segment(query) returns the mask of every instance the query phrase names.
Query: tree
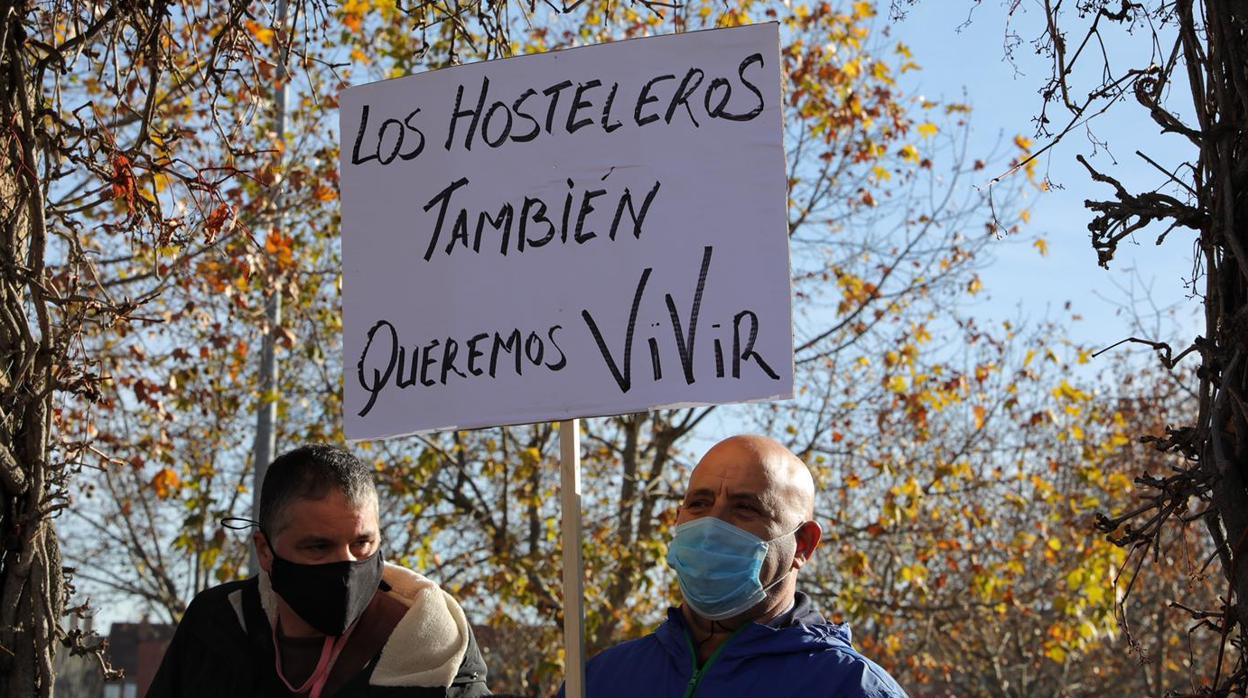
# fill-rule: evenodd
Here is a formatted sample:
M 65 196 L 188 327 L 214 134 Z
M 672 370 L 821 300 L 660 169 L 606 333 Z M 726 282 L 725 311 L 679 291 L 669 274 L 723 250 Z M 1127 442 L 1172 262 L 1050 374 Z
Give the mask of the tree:
M 4 287 L 0 348 L 4 364 L 0 448 L 4 550 L 0 566 L 0 693 L 13 696 L 50 695 L 54 646 L 69 638 L 60 626 L 69 592 L 53 518 L 66 505 L 72 479 L 94 447 L 88 423 L 66 423 L 64 405 L 98 403 L 105 378 L 84 345 L 84 336 L 103 326 L 118 332 L 151 320 L 143 315 L 147 302 L 162 292 L 166 268 L 188 257 L 157 253 L 162 248 L 184 245 L 190 258 L 204 247 L 202 232 L 210 230 L 216 185 L 229 176 L 196 160 L 171 161 L 164 144 L 176 141 L 181 133 L 155 121 L 157 112 L 176 111 L 182 99 L 200 95 L 210 105 L 218 94 L 208 77 L 223 67 L 230 48 L 220 45 L 176 86 L 160 82 L 175 48 L 162 28 L 169 5 L 94 7 L 81 2 L 5 8 L 0 35 L 4 69 L 0 116 L 7 125 L 0 185 L 0 210 L 5 230 L 0 266 Z M 183 187 L 188 209 L 178 214 L 165 210 L 160 192 L 168 186 Z
M 1243 397 L 1248 386 L 1248 324 L 1248 246 L 1242 221 L 1248 213 L 1248 171 L 1244 167 L 1248 134 L 1248 10 L 1243 3 L 1218 0 L 1159 2 L 1095 0 L 1073 4 L 1045 0 L 1035 49 L 1051 60 L 1052 73 L 1039 90 L 1043 103 L 1037 122 L 1038 134 L 1049 142 L 1034 154 L 1039 157 L 1088 121 L 1133 100 L 1160 129 L 1190 145 L 1190 159 L 1167 168 L 1141 151 L 1139 161 L 1156 172 L 1156 186 L 1147 191 L 1131 191 L 1114 175 L 1097 170 L 1082 155 L 1076 156 L 1095 184 L 1111 189 L 1110 198 L 1086 200 L 1092 244 L 1101 266 L 1109 266 L 1122 242 L 1148 231 L 1160 245 L 1178 231 L 1193 231 L 1200 270 L 1191 285 L 1201 287 L 1205 332 L 1177 351 L 1156 337 L 1132 337 L 1123 341 L 1152 347 L 1164 369 L 1174 369 L 1189 355 L 1200 363 L 1187 384 L 1198 400 L 1194 413 L 1174 416 L 1162 435 L 1146 433 L 1140 436 L 1171 458 L 1165 475 L 1151 474 L 1145 458 L 1137 477 L 1143 491 L 1097 523 L 1111 540 L 1127 549 L 1135 565 L 1149 559 L 1156 574 L 1166 542 L 1189 535 L 1187 523 L 1201 522 L 1227 585 L 1216 601 L 1203 607 L 1175 600 L 1192 611 L 1190 620 L 1215 632 L 1220 638 L 1219 660 L 1210 672 L 1195 673 L 1191 695 L 1231 695 L 1248 690 L 1248 670 L 1244 650 L 1248 635 L 1248 558 L 1243 551 L 1248 535 L 1248 499 L 1243 464 L 1248 462 L 1248 408 Z M 1148 46 L 1143 63 L 1110 51 L 1105 37 L 1117 34 L 1130 45 Z M 1130 627 L 1126 604 L 1118 609 L 1125 630 Z M 915 0 L 892 3 L 898 13 Z
M 55 521 L 88 482 L 82 473 L 99 470 L 112 488 L 143 472 L 149 458 L 163 466 L 145 480 L 161 499 L 180 489 L 177 472 L 168 466 L 174 438 L 184 445 L 230 425 L 220 418 L 179 434 L 171 433 L 173 401 L 194 398 L 180 391 L 177 380 L 199 372 L 163 372 L 160 360 L 219 359 L 219 351 L 246 361 L 246 347 L 219 344 L 229 333 L 213 332 L 213 316 L 179 293 L 193 286 L 190 269 L 224 301 L 210 308 L 263 333 L 279 330 L 255 323 L 251 305 L 218 284 L 253 278 L 257 284 L 288 283 L 289 241 L 276 237 L 260 245 L 251 230 L 265 227 L 286 187 L 268 139 L 256 139 L 278 63 L 292 55 L 290 30 L 274 24 L 267 4 L 232 3 L 224 13 L 216 3 L 96 3 L 62 0 L 45 3 L 6 4 L 0 17 L 0 117 L 5 125 L 0 190 L 3 252 L 0 257 L 0 529 L 4 543 L 0 564 L 0 696 L 51 695 L 54 649 L 64 642 L 74 652 L 90 651 L 61 624 L 72 593 Z M 135 502 L 120 498 L 116 508 L 128 516 L 103 523 L 105 544 L 136 554 L 128 563 L 147 572 L 160 560 L 145 547 L 126 544 L 146 535 L 132 526 Z M 137 590 L 169 603 L 179 596 L 169 575 Z M 212 406 L 210 416 L 220 417 L 251 403 L 229 394 Z M 328 6 L 312 1 L 295 7 L 295 19 L 328 16 Z M 179 327 L 208 342 L 179 346 Z M 204 475 L 193 484 L 210 490 L 213 479 Z M 479 36 L 496 42 L 500 35 L 486 31 Z
M 1180 414 L 1193 403 L 1171 376 L 1120 362 L 1109 381 L 1079 375 L 1091 360 L 1091 351 L 1050 339 L 1060 327 L 1044 325 L 1025 334 L 1008 323 L 1003 327 L 968 326 L 952 356 L 929 352 L 880 356 L 867 375 L 855 375 L 878 387 L 878 395 L 847 412 L 847 418 L 876 426 L 874 434 L 835 424 L 839 438 L 806 453 L 827 493 L 819 502 L 821 521 L 828 521 L 826 550 L 816 557 L 815 579 L 804 587 L 851 624 L 863 650 L 885 664 L 913 694 L 939 696 L 1073 696 L 1110 684 L 1131 695 L 1159 695 L 1186 682 L 1187 667 L 1214 667 L 1217 648 L 1172 626 L 1181 613 L 1167 606 L 1174 594 L 1204 601 L 1216 598 L 1216 587 L 1201 568 L 1210 546 L 1190 534 L 1164 540 L 1162 574 L 1137 576 L 1124 551 L 1094 533 L 1095 511 L 1134 492 L 1132 476 L 1144 455 L 1153 474 L 1164 470 L 1165 464 L 1127 436 L 1137 431 L 1157 431 L 1160 409 Z M 1127 589 L 1141 618 L 1132 630 L 1141 641 L 1127 654 L 1115 610 Z

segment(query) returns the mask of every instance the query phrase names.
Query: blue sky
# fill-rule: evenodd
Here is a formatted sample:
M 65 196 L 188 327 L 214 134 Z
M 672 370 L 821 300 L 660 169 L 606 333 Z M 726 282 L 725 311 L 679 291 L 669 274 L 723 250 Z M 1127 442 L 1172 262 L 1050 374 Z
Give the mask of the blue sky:
M 1130 314 L 1120 310 L 1133 287 L 1140 315 L 1148 316 L 1153 309 L 1177 306 L 1181 326 L 1162 324 L 1163 338 L 1186 341 L 1198 330 L 1199 301 L 1190 298 L 1184 281 L 1191 278 L 1194 232 L 1176 229 L 1161 247 L 1153 245 L 1159 230 L 1148 229 L 1122 244 L 1108 271 L 1098 267 L 1086 227 L 1092 215 L 1082 206 L 1085 198 L 1109 198 L 1111 187 L 1093 183 L 1074 156 L 1082 152 L 1095 167 L 1139 189 L 1156 186 L 1165 178 L 1135 154 L 1138 149 L 1169 168 L 1181 162 L 1192 149 L 1184 138 L 1172 134 L 1164 136 L 1134 100 L 1119 104 L 1089 125 L 1096 139 L 1108 142 L 1108 150 L 1094 147 L 1086 130 L 1078 129 L 1038 161 L 1038 174 L 1047 175 L 1056 187 L 1046 193 L 1032 190 L 1031 223 L 1024 235 L 1044 237 L 1050 253 L 1044 258 L 1026 240 L 1006 240 L 994 245 L 995 261 L 981 273 L 989 296 L 976 310 L 996 319 L 1062 320 L 1066 301 L 1082 319 L 1069 324 L 1068 337 L 1090 347 L 1101 348 L 1130 335 Z M 909 45 L 923 70 L 905 75 L 905 91 L 939 101 L 968 101 L 972 106 L 972 149 L 989 150 L 999 141 L 1009 142 L 1016 134 L 1035 136 L 1034 117 L 1043 105 L 1038 92 L 1049 73 L 1049 59 L 1037 55 L 1029 42 L 1040 33 L 1042 18 L 1036 2 L 1020 2 L 1012 26 L 1024 41 L 1015 49 L 1013 66 L 1005 57 L 1007 12 L 999 1 L 976 5 L 972 0 L 927 0 L 910 9 L 904 19 L 888 27 L 892 39 Z M 1110 54 L 1148 62 L 1150 49 L 1144 32 L 1131 36 L 1107 37 Z M 1001 172 L 985 171 L 981 187 Z M 887 2 L 879 20 L 886 23 Z M 1037 137 L 1035 149 L 1047 143 Z M 1138 346 L 1128 351 L 1146 352 Z

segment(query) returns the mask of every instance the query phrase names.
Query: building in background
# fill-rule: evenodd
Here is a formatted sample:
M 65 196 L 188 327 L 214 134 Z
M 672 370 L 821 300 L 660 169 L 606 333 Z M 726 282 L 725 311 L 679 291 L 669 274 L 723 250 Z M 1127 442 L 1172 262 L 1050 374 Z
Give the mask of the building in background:
M 123 677 L 117 681 L 104 682 L 99 661 L 93 656 L 73 656 L 63 649 L 57 654 L 56 683 L 56 695 L 74 698 L 143 698 L 163 658 L 165 650 L 173 636 L 175 626 L 171 624 L 154 624 L 145 620 L 135 623 L 112 623 L 107 640 L 106 656 L 113 668 L 123 672 Z M 105 640 L 93 634 L 91 622 L 89 618 L 82 626 L 86 644 L 94 645 Z M 71 631 L 78 628 L 78 620 L 70 618 Z

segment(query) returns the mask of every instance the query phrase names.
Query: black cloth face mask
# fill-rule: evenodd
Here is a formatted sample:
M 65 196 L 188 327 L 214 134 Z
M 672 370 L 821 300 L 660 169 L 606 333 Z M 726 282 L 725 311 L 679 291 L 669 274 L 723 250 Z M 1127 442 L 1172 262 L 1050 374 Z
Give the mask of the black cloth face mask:
M 265 538 L 272 555 L 270 578 L 272 588 L 298 616 L 318 631 L 330 636 L 341 636 L 364 612 L 382 583 L 383 558 L 379 550 L 369 557 L 361 560 L 314 564 L 298 564 L 277 556 L 266 534 Z

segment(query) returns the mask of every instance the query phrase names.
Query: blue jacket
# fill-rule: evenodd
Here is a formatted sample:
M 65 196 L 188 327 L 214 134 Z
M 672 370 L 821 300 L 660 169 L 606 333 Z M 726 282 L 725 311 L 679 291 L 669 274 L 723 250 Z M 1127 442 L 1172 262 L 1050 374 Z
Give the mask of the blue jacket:
M 696 669 L 692 642 L 680 609 L 669 609 L 667 621 L 649 636 L 610 648 L 593 658 L 586 667 L 586 698 L 905 698 L 905 691 L 880 667 L 852 649 L 849 626 L 826 623 L 805 594 L 798 592 L 794 609 L 767 625 L 751 623 L 736 632 L 700 669 Z

